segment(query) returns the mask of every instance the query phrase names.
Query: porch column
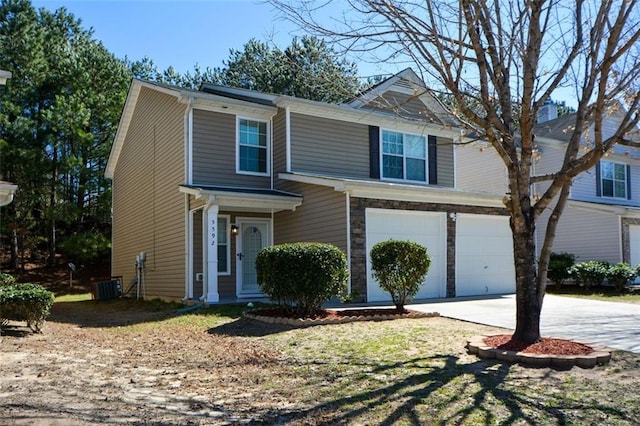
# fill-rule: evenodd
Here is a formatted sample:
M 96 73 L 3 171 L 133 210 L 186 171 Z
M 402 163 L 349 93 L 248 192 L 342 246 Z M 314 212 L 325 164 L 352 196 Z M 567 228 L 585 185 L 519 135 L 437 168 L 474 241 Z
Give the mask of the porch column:
M 207 261 L 206 268 L 206 278 L 203 284 L 203 298 L 206 303 L 214 303 L 219 301 L 218 282 L 218 242 L 217 229 L 219 205 L 209 204 L 206 209 L 206 233 L 205 237 L 206 245 L 206 257 Z

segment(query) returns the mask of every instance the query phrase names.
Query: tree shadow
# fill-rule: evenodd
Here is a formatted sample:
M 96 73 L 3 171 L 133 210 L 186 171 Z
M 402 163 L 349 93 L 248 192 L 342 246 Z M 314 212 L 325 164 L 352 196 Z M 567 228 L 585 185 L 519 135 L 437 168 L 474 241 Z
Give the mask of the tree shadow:
M 391 425 L 400 423 L 413 425 L 434 424 L 538 424 L 540 419 L 557 424 L 565 424 L 568 420 L 562 408 L 574 410 L 593 409 L 607 412 L 609 416 L 624 421 L 633 421 L 621 410 L 608 406 L 589 403 L 568 405 L 563 407 L 549 405 L 535 393 L 515 392 L 504 384 L 513 383 L 513 379 L 508 377 L 512 365 L 489 360 L 479 360 L 470 364 L 461 363 L 459 357 L 452 355 L 438 354 L 432 356 L 381 365 L 364 364 L 360 366 L 344 362 L 351 367 L 360 367 L 364 370 L 370 369 L 366 375 L 381 375 L 388 371 L 392 377 L 395 369 L 420 369 L 424 371 L 372 388 L 362 378 L 362 371 L 351 374 L 350 380 L 354 380 L 352 387 L 364 390 L 357 393 L 323 401 L 302 410 L 279 412 L 279 419 L 283 422 L 304 422 L 312 418 L 316 419 L 313 424 L 355 424 L 371 421 L 372 413 L 378 412 L 381 418 L 374 420 L 374 424 Z M 503 414 L 495 415 L 495 401 L 500 402 Z M 437 400 L 437 404 L 425 407 L 429 398 Z M 394 407 L 388 412 L 384 412 L 384 406 Z M 447 392 L 437 392 L 446 387 L 451 387 Z M 478 390 L 468 393 L 470 387 Z M 461 406 L 452 411 L 451 407 Z M 467 400 L 461 402 L 461 396 Z M 358 381 L 364 382 L 359 387 Z
M 244 317 L 239 317 L 234 321 L 228 322 L 211 328 L 206 331 L 210 334 L 235 337 L 262 337 L 301 328 L 301 327 L 285 324 L 270 324 Z

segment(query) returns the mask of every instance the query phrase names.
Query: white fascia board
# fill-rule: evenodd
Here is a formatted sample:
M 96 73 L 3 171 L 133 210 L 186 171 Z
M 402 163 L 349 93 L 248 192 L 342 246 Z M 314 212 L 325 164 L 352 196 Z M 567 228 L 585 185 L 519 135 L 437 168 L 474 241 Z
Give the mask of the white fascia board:
M 137 102 L 142 85 L 140 81 L 134 79 L 131 84 L 117 130 L 105 171 L 105 176 L 108 178 L 113 179 L 115 170 L 122 148 Z
M 211 203 L 221 207 L 241 211 L 266 212 L 277 212 L 285 210 L 289 210 L 293 211 L 302 204 L 302 197 L 288 196 L 282 196 L 267 194 L 254 194 L 243 192 L 234 193 L 227 191 L 203 190 L 196 188 L 188 188 L 180 186 L 179 191 L 192 195 L 197 199 L 205 199 Z
M 376 126 L 410 133 L 425 134 L 455 139 L 460 137 L 460 127 L 448 126 L 418 121 L 407 120 L 400 117 L 381 114 L 371 110 L 359 110 L 343 105 L 333 105 L 317 103 L 310 103 L 310 101 L 286 99 L 278 100 L 277 105 L 283 108 L 289 107 L 292 113 L 297 113 L 310 116 L 329 119 Z
M 192 104 L 193 108 L 203 110 L 227 114 L 248 116 L 268 120 L 278 112 L 278 108 L 229 98 L 222 97 L 217 95 L 204 94 L 201 96 L 196 95 Z
M 462 205 L 470 205 L 488 207 L 504 207 L 502 200 L 505 194 L 486 194 L 471 192 L 465 192 L 447 189 L 394 183 L 379 181 L 362 181 L 310 175 L 281 173 L 277 177 L 286 180 L 322 186 L 330 187 L 339 192 L 348 192 L 352 197 L 365 198 L 373 198 L 400 201 L 407 201 Z

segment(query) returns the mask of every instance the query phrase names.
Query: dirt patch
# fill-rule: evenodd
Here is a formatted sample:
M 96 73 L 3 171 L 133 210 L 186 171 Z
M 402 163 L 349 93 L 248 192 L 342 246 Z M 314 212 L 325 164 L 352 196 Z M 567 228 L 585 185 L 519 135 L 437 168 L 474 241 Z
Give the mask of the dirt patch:
M 111 423 L 214 424 L 253 418 L 250 406 L 258 417 L 270 408 L 253 405 L 250 388 L 264 376 L 265 365 L 277 372 L 282 358 L 280 353 L 258 342 L 240 337 L 209 334 L 203 329 L 156 323 L 170 316 L 170 312 L 139 309 L 109 309 L 109 305 L 88 302 L 56 304 L 42 335 L 28 334 L 20 324 L 14 324 L 1 339 L 2 355 L 0 362 L 0 424 L 62 425 Z
M 22 324 L 14 323 L 0 343 L 0 424 L 59 425 L 127 424 L 205 425 L 232 424 L 282 424 L 305 425 L 328 424 L 478 424 L 511 423 L 518 419 L 530 424 L 632 424 L 640 422 L 640 357 L 627 353 L 617 354 L 611 366 L 566 372 L 507 365 L 479 359 L 467 353 L 463 341 L 472 335 L 504 332 L 504 330 L 442 318 L 404 319 L 377 322 L 371 321 L 300 328 L 286 325 L 261 323 L 241 317 L 242 309 L 205 309 L 182 316 L 176 315 L 177 307 L 128 301 L 56 303 L 42 335 L 31 334 Z

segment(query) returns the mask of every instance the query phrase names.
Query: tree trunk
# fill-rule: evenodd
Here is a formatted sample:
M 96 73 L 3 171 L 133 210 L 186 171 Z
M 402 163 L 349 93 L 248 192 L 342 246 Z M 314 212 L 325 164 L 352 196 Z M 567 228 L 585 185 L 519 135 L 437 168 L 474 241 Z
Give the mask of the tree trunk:
M 516 329 L 512 337 L 515 340 L 530 343 L 540 340 L 540 318 L 542 303 L 538 295 L 536 275 L 535 250 L 535 225 L 521 216 L 511 220 L 513 233 L 515 269 L 516 275 Z

